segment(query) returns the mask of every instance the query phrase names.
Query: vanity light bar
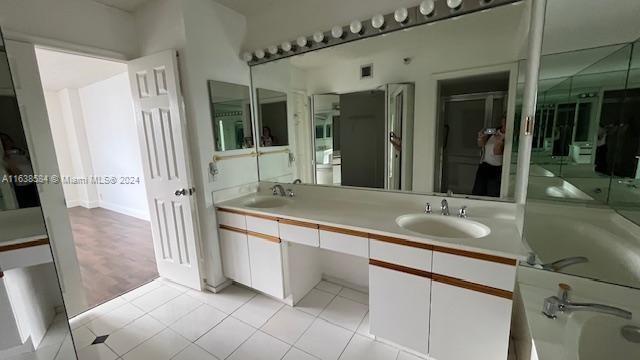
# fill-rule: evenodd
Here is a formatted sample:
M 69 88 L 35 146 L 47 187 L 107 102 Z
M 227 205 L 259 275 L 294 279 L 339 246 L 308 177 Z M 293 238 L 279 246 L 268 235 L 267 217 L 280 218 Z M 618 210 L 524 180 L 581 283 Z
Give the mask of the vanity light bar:
M 522 2 L 524 0 L 424 0 L 419 6 L 398 9 L 393 13 L 374 16 L 374 19 L 364 21 L 354 20 L 350 25 L 342 26 L 336 26 L 327 32 L 318 32 L 311 36 L 300 36 L 295 41 L 285 42 L 279 47 L 271 46 L 272 51 L 274 47 L 279 50 L 275 52 L 262 49 L 243 53 L 242 58 L 251 66 L 257 65 L 300 54 L 357 40 L 406 29 L 417 26 L 457 17 L 498 7 Z M 426 16 L 422 13 L 430 11 Z

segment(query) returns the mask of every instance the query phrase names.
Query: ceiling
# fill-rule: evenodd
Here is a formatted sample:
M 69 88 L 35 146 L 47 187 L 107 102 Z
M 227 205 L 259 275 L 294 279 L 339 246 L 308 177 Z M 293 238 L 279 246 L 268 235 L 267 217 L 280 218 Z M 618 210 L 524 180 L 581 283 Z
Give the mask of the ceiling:
M 257 14 L 279 6 L 285 6 L 291 2 L 291 0 L 214 0 L 217 2 L 243 15 L 248 16 Z
M 129 12 L 133 12 L 141 5 L 150 0 L 93 0 L 93 1 L 112 7 Z
M 104 80 L 127 71 L 127 65 L 123 63 L 94 58 L 38 48 L 36 48 L 36 54 L 42 82 L 45 91 L 57 91 L 67 88 L 80 88 L 102 80 Z

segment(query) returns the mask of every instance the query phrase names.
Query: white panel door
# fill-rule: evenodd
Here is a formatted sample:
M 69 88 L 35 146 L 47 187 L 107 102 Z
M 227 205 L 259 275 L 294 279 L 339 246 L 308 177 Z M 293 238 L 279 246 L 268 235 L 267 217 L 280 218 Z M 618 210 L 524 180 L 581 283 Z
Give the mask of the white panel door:
M 172 281 L 199 290 L 203 287 L 200 271 L 200 249 L 197 228 L 197 217 L 191 177 L 187 139 L 187 132 L 179 81 L 177 54 L 174 49 L 133 60 L 128 65 L 129 74 L 136 115 L 137 128 L 141 146 L 144 174 L 150 213 L 155 254 L 159 275 Z
M 374 335 L 401 345 L 423 354 L 427 354 L 429 346 L 429 325 L 431 280 L 428 278 L 402 272 L 372 265 L 369 265 L 370 333 Z
M 430 355 L 433 359 L 444 360 L 458 360 L 463 359 L 486 360 L 507 360 L 512 304 L 511 300 L 434 281 L 432 285 Z
M 284 285 L 283 268 L 281 243 L 278 243 L 255 236 L 249 235 L 248 238 L 250 265 L 251 265 L 251 286 L 260 291 L 278 298 L 284 299 Z

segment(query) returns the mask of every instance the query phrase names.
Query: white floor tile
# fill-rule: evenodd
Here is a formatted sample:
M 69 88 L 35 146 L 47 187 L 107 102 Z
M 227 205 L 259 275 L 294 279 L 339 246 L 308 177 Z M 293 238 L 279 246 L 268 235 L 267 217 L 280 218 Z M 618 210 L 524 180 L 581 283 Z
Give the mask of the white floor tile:
M 342 286 L 326 281 L 323 280 L 316 285 L 315 288 L 334 294 L 338 294 L 341 290 Z
M 207 304 L 203 304 L 192 312 L 186 315 L 177 321 L 170 325 L 172 329 L 191 341 L 195 341 L 223 320 L 228 315 L 221 311 Z
M 72 360 L 76 359 L 76 355 L 73 343 L 71 339 L 71 337 L 66 337 L 66 338 L 63 342 L 55 358 L 55 360 Z
M 331 301 L 335 296 L 335 295 L 323 291 L 312 289 L 307 295 L 296 304 L 297 309 L 305 312 L 310 314 L 314 316 L 318 316 Z
M 72 329 L 75 329 L 81 326 L 85 325 L 92 320 L 98 317 L 114 310 L 118 307 L 128 303 L 122 298 L 118 297 L 86 311 L 70 319 L 69 322 Z
M 361 292 L 348 288 L 344 287 L 346 288 L 342 288 L 342 289 L 338 295 L 351 300 L 367 305 L 369 304 L 369 295 L 366 293 Z
M 340 358 L 342 360 L 359 360 L 363 359 L 372 360 L 395 360 L 398 354 L 398 350 L 388 345 L 375 341 L 371 339 L 357 334 L 353 336 Z
M 131 350 L 146 340 L 158 333 L 166 327 L 157 320 L 148 315 L 144 315 L 144 316 L 111 334 L 105 343 L 118 354 L 123 355 Z
M 171 360 L 218 360 L 216 357 L 206 351 L 195 344 L 192 344 L 182 351 Z
M 119 307 L 112 311 L 102 315 L 91 321 L 86 325 L 92 332 L 98 336 L 111 334 L 116 330 L 121 328 L 137 319 L 138 318 L 144 315 L 144 312 L 135 306 L 128 303 Z
M 424 360 L 424 359 L 415 355 L 405 352 L 403 352 L 401 351 L 398 356 L 396 360 Z
M 167 325 L 169 325 L 178 320 L 197 308 L 202 304 L 200 301 L 186 294 L 182 294 L 153 310 L 148 314 Z
M 316 360 L 319 359 L 298 349 L 294 347 L 292 347 L 282 360 Z
M 156 289 L 162 285 L 162 283 L 158 281 L 152 281 L 148 283 L 130 291 L 120 296 L 127 301 L 131 301 Z
M 368 306 L 342 297 L 336 297 L 324 310 L 319 316 L 324 319 L 335 324 L 355 332 L 368 311 Z
M 161 277 L 155 280 L 155 282 L 157 282 L 163 285 L 169 286 L 174 288 L 178 290 L 183 293 L 184 293 L 192 289 L 176 283 L 175 283 L 167 279 Z
M 227 318 L 196 341 L 196 344 L 220 359 L 225 359 L 232 353 L 247 339 L 256 331 L 256 329 L 232 317 Z
M 114 360 L 119 357 L 108 347 L 104 344 L 98 344 L 96 345 L 91 345 L 83 348 L 77 351 L 78 360 Z
M 352 337 L 353 333 L 347 330 L 321 319 L 316 319 L 309 329 L 303 334 L 301 338 L 297 341 L 295 346 L 306 352 L 323 360 L 336 360 L 340 355 Z
M 253 335 L 236 350 L 229 358 L 231 360 L 280 360 L 290 348 L 291 346 L 279 340 L 260 331 L 256 331 Z
M 123 356 L 123 360 L 168 360 L 170 359 L 188 346 L 189 346 L 190 342 L 170 329 L 165 329 Z
M 232 316 L 249 324 L 257 328 L 258 328 L 265 324 L 278 310 L 284 306 L 284 304 L 280 302 L 259 294 L 254 297 L 249 301 L 233 313 Z
M 69 333 L 69 324 L 65 321 L 54 321 L 49 327 L 46 332 L 45 335 L 38 346 L 43 347 L 54 345 L 61 345 Z
M 73 341 L 76 348 L 80 349 L 91 344 L 95 339 L 96 335 L 90 331 L 88 327 L 83 326 L 72 331 Z
M 141 296 L 131 301 L 131 303 L 146 312 L 149 312 L 173 299 L 177 297 L 182 294 L 182 292 L 172 287 L 164 285 L 157 288 L 144 295 Z
M 199 300 L 217 308 L 225 313 L 230 314 L 236 310 L 257 294 L 255 292 L 246 288 L 234 285 L 231 285 L 224 289 L 219 293 L 215 294 L 210 292 L 202 292 L 194 290 L 190 290 L 188 294 L 195 297 Z
M 311 325 L 315 318 L 308 314 L 288 306 L 283 306 L 262 328 L 263 331 L 277 338 L 290 344 L 294 344 L 310 325 Z
M 358 327 L 357 331 L 355 331 L 359 334 L 369 337 L 373 337 L 374 336 L 370 334 L 370 315 L 368 312 L 367 314 L 362 321 Z

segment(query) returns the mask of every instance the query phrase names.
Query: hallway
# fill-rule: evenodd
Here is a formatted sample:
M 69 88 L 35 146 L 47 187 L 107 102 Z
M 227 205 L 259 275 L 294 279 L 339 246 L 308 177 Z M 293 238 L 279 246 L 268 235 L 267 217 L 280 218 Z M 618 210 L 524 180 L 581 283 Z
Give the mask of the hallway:
M 69 208 L 69 214 L 88 304 L 92 307 L 119 296 L 124 293 L 140 286 L 158 277 L 153 247 L 151 228 L 149 222 L 101 208 L 88 209 L 81 207 Z

